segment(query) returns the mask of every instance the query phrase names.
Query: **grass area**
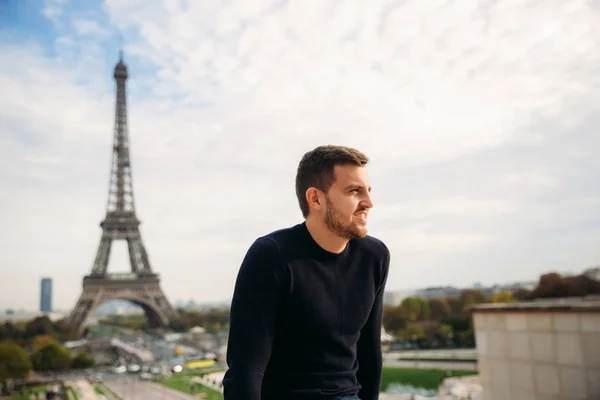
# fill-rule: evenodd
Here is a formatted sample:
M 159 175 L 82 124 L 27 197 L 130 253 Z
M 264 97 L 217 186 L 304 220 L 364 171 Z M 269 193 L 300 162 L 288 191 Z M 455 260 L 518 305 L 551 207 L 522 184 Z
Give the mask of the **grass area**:
M 189 394 L 193 394 L 206 400 L 223 400 L 223 394 L 218 391 L 206 386 L 199 384 L 193 384 L 197 389 L 196 393 L 192 393 L 192 385 L 189 380 L 194 376 L 186 373 L 185 375 L 175 375 L 157 382 L 167 387 Z
M 29 400 L 31 395 L 39 393 L 45 393 L 46 389 L 47 389 L 47 385 L 43 384 L 45 385 L 40 385 L 24 389 L 24 394 L 22 395 L 18 393 L 16 393 L 12 394 L 11 399 L 12 400 Z
M 429 369 L 393 367 L 384 367 L 382 373 L 381 390 L 385 392 L 391 383 L 398 383 L 426 389 L 437 389 L 446 377 L 447 370 L 443 369 Z M 450 370 L 451 376 L 461 376 L 476 375 L 478 371 L 458 370 Z
M 96 393 L 101 394 L 109 398 L 111 397 L 114 399 L 119 399 L 121 398 L 108 387 L 102 383 L 95 383 L 94 385 L 94 389 Z
M 105 395 L 105 393 L 102 387 L 97 383 L 96 382 L 93 386 L 95 393 L 102 395 Z
M 227 369 L 219 365 L 216 366 L 207 368 L 197 369 L 184 369 L 180 374 L 179 372 L 178 376 L 202 376 L 213 373 L 218 372 L 223 372 Z
M 381 389 L 384 393 L 390 384 L 397 383 L 425 389 L 437 389 L 447 376 L 447 370 L 443 369 L 427 369 L 413 368 L 391 367 L 383 367 L 382 376 Z M 192 393 L 190 379 L 195 375 L 200 375 L 201 373 L 194 374 L 190 372 L 176 375 L 158 382 L 163 385 L 176 390 L 190 394 Z M 201 396 L 207 400 L 223 400 L 223 394 L 211 388 L 201 385 L 197 385 L 198 390 L 196 394 Z M 463 376 L 476 375 L 478 371 L 460 370 L 450 370 L 451 376 Z
M 66 392 L 67 398 L 71 400 L 79 400 L 79 398 L 80 398 L 78 393 L 75 389 L 71 387 L 67 387 Z

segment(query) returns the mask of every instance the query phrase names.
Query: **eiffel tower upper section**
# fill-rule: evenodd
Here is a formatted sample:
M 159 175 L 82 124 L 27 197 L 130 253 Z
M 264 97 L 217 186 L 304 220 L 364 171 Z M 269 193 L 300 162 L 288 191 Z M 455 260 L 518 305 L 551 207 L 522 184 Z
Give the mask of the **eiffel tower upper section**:
M 112 161 L 106 219 L 103 223 L 105 227 L 110 227 L 114 223 L 118 223 L 118 227 L 123 227 L 125 221 L 129 227 L 138 226 L 140 222 L 136 219 L 131 167 L 127 118 L 126 81 L 128 77 L 128 73 L 127 66 L 123 63 L 122 52 L 120 59 L 114 70 L 114 76 L 117 88 L 114 132 Z

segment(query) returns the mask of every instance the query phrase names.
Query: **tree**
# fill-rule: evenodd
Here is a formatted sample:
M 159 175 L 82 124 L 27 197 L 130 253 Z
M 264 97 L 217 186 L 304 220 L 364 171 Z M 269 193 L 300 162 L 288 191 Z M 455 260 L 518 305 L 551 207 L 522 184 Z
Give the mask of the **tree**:
M 21 347 L 12 343 L 0 344 L 0 382 L 9 379 L 18 379 L 27 377 L 32 368 L 32 364 L 26 351 Z
M 229 310 L 225 308 L 215 308 L 209 310 L 205 315 L 206 320 L 208 323 L 212 323 L 216 324 L 225 325 L 229 323 Z
M 40 335 L 35 337 L 34 337 L 31 344 L 32 351 L 34 352 L 44 347 L 49 344 L 53 343 L 57 343 L 58 344 L 57 340 L 53 337 L 48 335 Z
M 4 363 L 0 360 L 0 395 L 2 395 L 2 383 L 8 379 L 9 379 L 9 372 L 8 372 L 6 364 Z
M 600 282 L 597 281 L 587 276 L 583 275 L 577 275 L 579 276 L 565 277 L 564 279 L 564 283 L 568 297 L 581 297 L 596 294 L 600 294 Z
M 25 326 L 24 338 L 32 338 L 39 335 L 49 335 L 54 334 L 54 328 L 52 323 L 47 316 L 41 316 L 35 318 L 27 323 Z
M 435 335 L 441 339 L 448 339 L 453 333 L 453 329 L 451 325 L 445 324 L 439 324 L 435 333 Z
M 184 332 L 189 331 L 190 327 L 187 321 L 181 318 L 177 318 L 170 321 L 169 326 L 171 329 L 177 332 Z
M 585 275 L 581 275 L 569 277 L 563 277 L 557 273 L 549 273 L 541 276 L 537 286 L 530 295 L 531 299 L 544 298 L 580 297 L 592 294 L 600 294 L 600 282 L 597 281 Z
M 71 367 L 75 369 L 83 369 L 92 367 L 95 363 L 95 360 L 88 354 L 84 352 L 81 352 L 77 354 L 77 355 L 73 360 L 71 364 Z
M 514 301 L 513 294 L 511 291 L 506 290 L 504 291 L 500 291 L 493 294 L 491 300 L 494 303 L 505 303 L 512 302 Z
M 421 312 L 419 316 L 421 321 L 422 320 L 429 320 L 431 316 L 431 310 L 429 304 L 426 300 L 421 298 Z
M 462 309 L 461 303 L 459 299 L 455 297 L 451 297 L 446 299 L 451 311 L 451 315 L 458 315 L 461 313 Z
M 203 312 L 197 311 L 186 312 L 182 314 L 182 319 L 187 322 L 188 326 L 199 326 L 206 327 L 210 324 L 219 324 L 213 326 L 218 326 L 222 329 L 229 324 L 229 310 L 225 308 L 215 308 Z
M 458 335 L 458 342 L 459 346 L 466 347 L 474 347 L 475 345 L 475 338 L 474 331 L 472 330 L 468 330 L 466 331 L 460 332 Z
M 434 298 L 428 300 L 429 308 L 431 312 L 430 318 L 434 320 L 439 320 L 452 314 L 452 311 L 449 304 L 448 299 L 444 298 Z
M 423 298 L 415 296 L 410 296 L 403 299 L 401 303 L 401 307 L 402 307 L 407 311 L 409 319 L 412 323 L 418 320 L 425 320 L 429 318 L 431 312 L 428 303 Z
M 76 340 L 78 337 L 77 333 L 69 323 L 65 319 L 61 319 L 53 323 L 53 328 L 56 333 L 61 341 Z
M 222 331 L 223 329 L 220 323 L 207 323 L 205 326 L 205 328 L 206 332 L 212 334 L 216 334 Z
M 471 289 L 467 289 L 462 291 L 459 297 L 459 301 L 461 305 L 461 312 L 467 312 L 468 308 L 474 305 L 488 302 L 489 301 L 486 295 L 482 292 L 478 290 Z
M 563 279 L 561 275 L 557 273 L 548 273 L 540 276 L 540 278 L 537 287 L 533 290 L 532 295 L 533 298 L 543 298 L 562 297 L 566 297 L 566 291 L 564 287 L 564 283 Z
M 10 339 L 10 332 L 8 328 L 4 324 L 0 324 L 0 341 L 8 339 Z
M 406 327 L 406 324 L 409 318 L 408 313 L 402 306 L 391 306 L 388 305 L 384 306 L 383 319 L 383 325 L 386 331 L 394 334 L 399 332 Z
M 520 288 L 513 291 L 513 298 L 518 301 L 523 301 L 530 300 L 531 295 L 532 291 L 528 289 L 524 288 Z
M 456 333 L 467 330 L 471 329 L 471 325 L 472 319 L 467 316 L 458 316 L 454 315 L 449 317 L 443 318 L 441 321 L 442 324 L 446 324 L 452 327 L 453 332 Z
M 417 340 L 425 338 L 425 330 L 422 324 L 414 322 L 409 322 L 404 330 L 399 333 L 400 337 L 406 340 L 411 340 L 415 339 Z
M 57 343 L 50 343 L 31 354 L 31 359 L 34 370 L 39 371 L 54 371 L 67 369 L 71 364 L 72 359 L 69 350 Z
M 22 325 L 17 325 L 10 321 L 7 321 L 4 325 L 5 328 L 8 334 L 8 338 L 14 339 L 17 338 L 21 338 L 23 334 L 24 329 Z

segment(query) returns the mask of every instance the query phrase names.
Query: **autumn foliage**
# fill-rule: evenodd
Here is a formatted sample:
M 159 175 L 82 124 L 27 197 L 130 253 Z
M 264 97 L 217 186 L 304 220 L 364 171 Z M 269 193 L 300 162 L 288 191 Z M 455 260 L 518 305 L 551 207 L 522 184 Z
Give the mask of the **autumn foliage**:
M 0 382 L 8 379 L 23 378 L 27 376 L 31 370 L 38 371 L 55 371 L 69 369 L 87 368 L 94 365 L 94 359 L 84 353 L 79 353 L 73 359 L 69 350 L 60 343 L 70 339 L 75 336 L 64 320 L 53 322 L 46 316 L 40 316 L 29 321 L 16 323 L 6 322 L 0 325 Z
M 404 298 L 399 306 L 386 306 L 384 310 L 383 325 L 387 331 L 396 335 L 400 339 L 411 340 L 420 339 L 420 345 L 427 345 L 433 341 L 444 342 L 444 337 L 455 346 L 467 346 L 473 343 L 473 330 L 470 308 L 475 305 L 485 303 L 506 303 L 516 301 L 530 301 L 538 299 L 581 297 L 589 295 L 600 295 L 600 282 L 585 274 L 564 277 L 557 273 L 549 273 L 541 276 L 537 287 L 533 290 L 522 288 L 514 290 L 505 289 L 496 292 L 489 297 L 482 291 L 474 289 L 465 289 L 456 297 L 426 299 L 414 296 Z
M 557 273 L 553 272 L 541 276 L 538 285 L 530 295 L 530 299 L 555 298 L 581 297 L 589 295 L 600 295 L 600 282 L 584 275 L 570 276 L 564 277 Z
M 473 305 L 489 301 L 483 293 L 477 290 L 466 290 L 457 298 L 436 298 L 426 299 L 416 296 L 405 297 L 400 305 L 394 306 L 388 305 L 384 307 L 383 325 L 386 330 L 402 340 L 413 342 L 418 342 L 420 347 L 435 346 L 472 346 L 474 342 L 472 327 L 468 308 Z

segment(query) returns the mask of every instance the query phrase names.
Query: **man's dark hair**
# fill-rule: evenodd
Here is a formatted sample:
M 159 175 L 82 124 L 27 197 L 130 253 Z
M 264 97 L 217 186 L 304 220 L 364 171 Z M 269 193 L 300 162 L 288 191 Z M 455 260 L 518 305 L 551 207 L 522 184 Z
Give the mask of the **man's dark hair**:
M 304 154 L 298 166 L 296 178 L 296 192 L 302 214 L 306 218 L 309 213 L 309 207 L 305 193 L 310 187 L 314 187 L 326 193 L 335 180 L 334 170 L 336 165 L 353 165 L 362 167 L 366 165 L 369 160 L 367 156 L 358 150 L 345 146 L 327 145 L 325 146 L 320 146 Z

